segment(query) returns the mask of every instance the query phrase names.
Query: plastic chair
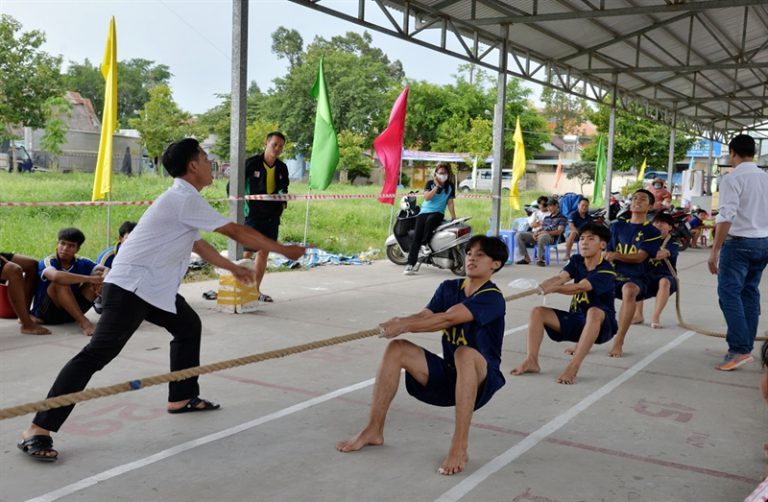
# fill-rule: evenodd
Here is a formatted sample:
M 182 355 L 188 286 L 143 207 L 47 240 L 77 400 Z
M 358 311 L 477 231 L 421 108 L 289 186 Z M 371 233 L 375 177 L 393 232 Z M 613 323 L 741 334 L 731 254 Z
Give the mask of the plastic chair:
M 514 253 L 515 249 L 515 236 L 516 232 L 512 230 L 501 230 L 500 228 L 498 238 L 502 240 L 506 244 L 508 251 L 508 259 L 506 264 L 509 264 L 513 262 Z M 491 236 L 492 234 L 490 230 L 487 232 L 487 236 Z
M 545 252 L 544 260 L 546 265 L 550 265 L 551 252 L 554 248 L 556 259 L 556 264 L 560 264 L 558 245 L 556 244 L 550 244 L 550 245 L 545 246 L 544 254 Z M 534 261 L 538 260 L 538 246 L 534 245 L 533 248 Z

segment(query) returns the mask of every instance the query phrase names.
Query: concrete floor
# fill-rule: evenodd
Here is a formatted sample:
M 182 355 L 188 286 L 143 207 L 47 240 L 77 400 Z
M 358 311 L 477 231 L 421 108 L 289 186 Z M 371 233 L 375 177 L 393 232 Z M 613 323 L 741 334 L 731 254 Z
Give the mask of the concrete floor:
M 54 442 L 61 455 L 55 464 L 43 464 L 24 457 L 14 446 L 31 416 L 0 421 L 0 501 L 40 500 L 99 501 L 253 500 L 370 501 L 386 500 L 549 501 L 740 501 L 755 488 L 768 469 L 760 448 L 768 438 L 768 409 L 756 390 L 761 368 L 757 362 L 727 374 L 713 369 L 726 349 L 725 341 L 694 334 L 674 325 L 674 305 L 669 305 L 661 319 L 667 328 L 653 331 L 647 324 L 630 329 L 623 360 L 608 358 L 608 345 L 596 347 L 583 365 L 576 386 L 560 386 L 554 381 L 566 363 L 565 345 L 545 340 L 542 350 L 543 374 L 512 377 L 507 374 L 524 356 L 527 312 L 543 298 L 530 297 L 508 304 L 506 338 L 502 364 L 508 383 L 474 417 L 470 440 L 470 461 L 465 472 L 449 478 L 435 472 L 446 451 L 453 431 L 453 410 L 426 406 L 407 395 L 402 384 L 387 421 L 386 445 L 347 455 L 334 451 L 335 442 L 355 434 L 366 421 L 375 372 L 386 342 L 372 338 L 202 376 L 202 396 L 222 403 L 222 411 L 178 416 L 164 413 L 166 390 L 160 386 L 81 403 Z M 401 267 L 382 261 L 369 266 L 332 267 L 268 275 L 262 288 L 276 299 L 255 313 L 235 315 L 218 312 L 200 294 L 216 285 L 212 282 L 183 285 L 182 293 L 204 319 L 203 364 L 332 337 L 371 327 L 391 316 L 418 311 L 449 272 L 426 268 L 416 277 L 403 277 Z M 51 337 L 21 336 L 14 321 L 0 320 L 0 407 L 42 399 L 59 368 L 87 342 L 75 325 L 55 326 Z M 92 379 L 91 386 L 101 386 L 165 372 L 168 366 L 167 334 L 145 323 L 116 360 Z M 679 263 L 683 282 L 683 312 L 688 321 L 713 329 L 725 328 L 715 293 L 716 279 L 706 271 L 707 249 L 682 252 Z M 507 295 L 516 292 L 506 285 L 515 278 L 545 279 L 559 270 L 555 267 L 508 266 L 494 277 Z M 440 351 L 437 333 L 405 336 L 433 350 Z M 547 304 L 566 309 L 568 297 L 548 297 Z M 768 278 L 762 286 L 765 313 Z M 761 333 L 768 322 L 763 316 Z

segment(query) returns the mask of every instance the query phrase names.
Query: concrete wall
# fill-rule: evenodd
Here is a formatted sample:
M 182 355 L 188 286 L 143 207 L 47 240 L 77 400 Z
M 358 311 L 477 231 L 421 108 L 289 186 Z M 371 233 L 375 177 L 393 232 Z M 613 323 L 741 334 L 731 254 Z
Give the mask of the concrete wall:
M 63 153 L 56 157 L 60 171 L 65 172 L 79 171 L 84 172 L 94 172 L 97 160 L 100 138 L 100 132 L 69 130 L 66 135 L 67 141 L 62 147 Z M 113 172 L 120 172 L 127 146 L 130 150 L 131 161 L 133 174 L 139 174 L 142 160 L 142 150 L 138 137 L 124 136 L 115 134 L 113 138 L 113 149 L 112 168 Z M 43 134 L 43 130 L 34 130 L 32 136 L 33 150 L 31 154 L 37 159 L 36 163 L 47 167 L 49 158 L 48 154 L 40 149 L 40 140 Z

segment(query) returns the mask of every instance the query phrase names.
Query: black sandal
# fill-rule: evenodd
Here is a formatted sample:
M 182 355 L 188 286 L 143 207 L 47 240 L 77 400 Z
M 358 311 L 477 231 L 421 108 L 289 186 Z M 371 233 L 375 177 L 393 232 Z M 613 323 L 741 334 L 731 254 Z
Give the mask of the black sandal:
M 177 414 L 191 412 L 210 411 L 220 409 L 220 404 L 215 404 L 207 400 L 197 397 L 193 397 L 181 408 L 172 410 L 168 409 L 168 413 Z M 202 407 L 197 406 L 201 403 L 203 403 Z
M 52 448 L 53 444 L 53 440 L 51 436 L 41 435 L 36 435 L 25 439 L 24 439 L 16 445 L 20 450 L 33 459 L 43 462 L 52 462 L 56 460 L 58 456 L 58 452 Z M 45 452 L 54 452 L 53 456 L 44 455 Z

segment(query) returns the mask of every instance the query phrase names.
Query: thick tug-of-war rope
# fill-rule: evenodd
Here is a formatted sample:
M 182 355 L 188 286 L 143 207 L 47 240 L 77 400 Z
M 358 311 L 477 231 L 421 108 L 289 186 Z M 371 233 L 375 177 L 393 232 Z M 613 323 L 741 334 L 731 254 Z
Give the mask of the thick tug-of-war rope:
M 103 387 L 87 389 L 82 391 L 6 408 L 0 410 L 0 420 L 21 416 L 31 413 L 68 406 L 76 403 L 135 390 L 174 381 L 178 381 L 205 374 L 272 359 L 279 358 L 299 353 L 379 335 L 380 331 L 378 327 L 349 334 L 285 348 L 176 371 Z M 539 287 L 530 289 L 505 297 L 505 301 L 509 302 L 525 297 L 540 293 Z
M 692 325 L 684 321 L 681 310 L 681 283 L 678 274 L 667 258 L 663 261 L 676 281 L 677 291 L 675 297 L 676 313 L 678 325 L 684 328 L 706 336 L 721 338 L 726 338 L 727 334 L 713 331 L 698 326 Z M 768 340 L 768 331 L 766 331 L 766 336 L 754 338 L 757 341 L 763 341 Z M 662 244 L 661 249 L 664 249 L 671 236 L 667 236 Z

